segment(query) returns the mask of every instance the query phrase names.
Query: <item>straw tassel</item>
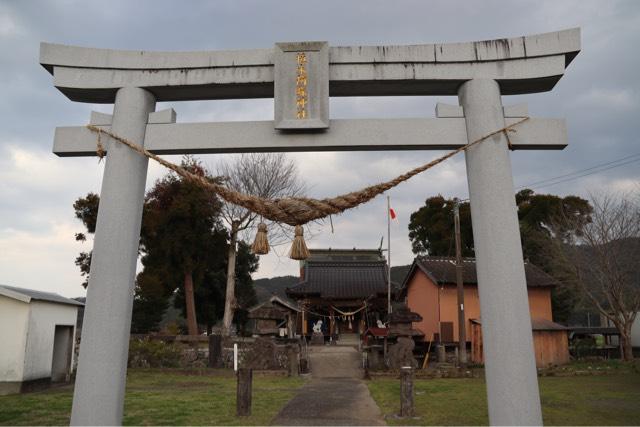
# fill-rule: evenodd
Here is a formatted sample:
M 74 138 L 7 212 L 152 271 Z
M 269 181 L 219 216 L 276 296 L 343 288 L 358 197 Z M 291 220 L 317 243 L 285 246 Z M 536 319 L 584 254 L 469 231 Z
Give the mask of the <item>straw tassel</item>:
M 101 132 L 100 128 L 97 129 L 99 129 L 97 133 L 97 148 L 96 153 L 99 158 L 99 162 L 101 162 L 105 156 L 106 152 L 102 143 L 101 138 Z
M 310 254 L 308 249 L 304 240 L 303 233 L 304 233 L 302 225 L 295 225 L 295 236 L 291 248 L 289 255 L 290 258 L 296 260 L 303 260 L 308 258 Z
M 262 222 L 258 224 L 258 230 L 254 241 L 252 247 L 252 252 L 257 255 L 263 255 L 268 254 L 270 249 L 268 240 L 267 231 L 267 225 Z

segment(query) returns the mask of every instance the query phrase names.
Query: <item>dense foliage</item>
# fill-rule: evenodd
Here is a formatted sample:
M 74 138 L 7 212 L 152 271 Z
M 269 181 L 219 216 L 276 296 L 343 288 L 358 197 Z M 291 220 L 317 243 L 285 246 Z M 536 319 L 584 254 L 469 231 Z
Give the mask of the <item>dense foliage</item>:
M 564 268 L 550 258 L 549 244 L 552 237 L 566 240 L 570 236 L 579 234 L 582 226 L 590 221 L 592 209 L 588 201 L 576 196 L 563 197 L 547 194 L 535 194 L 531 189 L 524 189 L 516 194 L 516 198 L 524 258 L 536 265 L 555 277 L 566 277 L 566 272 L 558 270 Z M 428 198 L 423 206 L 410 215 L 409 236 L 414 254 L 427 254 L 433 256 L 455 256 L 453 212 L 454 200 L 439 195 Z M 561 282 L 553 291 L 552 299 L 554 318 L 558 321 L 566 321 L 577 303 L 577 294 L 574 286 L 566 286 Z M 463 256 L 472 257 L 474 252 L 470 207 L 469 202 L 461 202 L 460 207 L 461 239 Z
M 583 226 L 591 220 L 592 207 L 587 200 L 572 195 L 564 197 L 547 194 L 534 194 L 533 190 L 525 189 L 516 194 L 516 198 L 524 258 L 528 260 L 559 280 L 560 284 L 552 290 L 552 307 L 554 319 L 561 322 L 566 322 L 580 302 L 580 294 L 575 284 L 566 279 L 574 274 L 566 269 L 568 265 L 556 262 L 550 251 L 551 239 L 569 240 L 571 236 L 580 234 Z
M 182 356 L 182 350 L 179 345 L 172 343 L 167 343 L 158 340 L 142 339 L 131 339 L 129 346 L 128 368 L 174 368 L 179 366 Z
M 415 254 L 426 254 L 434 256 L 455 256 L 454 223 L 453 209 L 455 204 L 455 199 L 445 199 L 441 194 L 427 199 L 424 206 L 411 214 L 409 226 L 409 235 L 412 245 L 412 249 Z M 459 207 L 460 215 L 462 250 L 462 256 L 473 256 L 473 238 L 471 224 L 470 207 L 468 202 L 462 202 Z
M 188 317 L 185 285 L 193 286 L 195 313 L 193 321 L 203 326 L 208 330 L 220 319 L 224 311 L 228 241 L 228 235 L 220 220 L 220 203 L 217 198 L 201 188 L 172 174 L 168 174 L 156 182 L 145 198 L 140 243 L 141 260 L 143 267 L 136 280 L 132 325 L 132 333 L 142 333 L 157 330 L 163 315 L 171 300 L 182 312 L 184 316 Z M 257 301 L 252 283 L 251 274 L 257 270 L 258 260 L 249 250 L 246 244 L 240 241 L 236 275 L 237 301 L 239 310 L 246 310 Z M 100 196 L 91 193 L 73 203 L 76 217 L 83 222 L 88 233 L 95 233 Z M 75 259 L 85 280 L 82 286 L 87 287 L 92 252 L 83 252 Z M 189 157 L 184 157 L 182 166 L 213 181 L 198 162 Z M 84 241 L 87 237 L 82 233 L 78 233 L 75 239 Z
M 193 182 L 182 179 L 174 174 L 167 174 L 156 182 L 145 198 L 140 248 L 143 255 L 141 261 L 145 269 L 138 279 L 139 288 L 146 289 L 148 280 L 154 288 L 159 282 L 167 295 L 177 291 L 182 292 L 189 334 L 198 334 L 197 321 L 197 310 L 195 306 L 195 290 L 200 286 L 209 268 L 222 263 L 219 256 L 226 243 L 226 233 L 219 219 L 221 204 L 217 197 Z M 195 174 L 214 181 L 213 177 L 207 175 L 203 167 L 193 158 L 185 157 L 180 166 Z

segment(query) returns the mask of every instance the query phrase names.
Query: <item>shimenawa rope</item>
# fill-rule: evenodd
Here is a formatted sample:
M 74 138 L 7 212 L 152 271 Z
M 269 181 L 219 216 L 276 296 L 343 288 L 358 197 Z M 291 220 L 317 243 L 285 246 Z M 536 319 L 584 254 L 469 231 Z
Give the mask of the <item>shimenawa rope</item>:
M 370 186 L 357 191 L 341 195 L 331 198 L 319 199 L 296 197 L 277 199 L 268 199 L 235 191 L 217 183 L 212 182 L 205 177 L 190 172 L 180 166 L 163 159 L 126 139 L 106 130 L 94 125 L 87 125 L 88 129 L 97 134 L 97 154 L 102 158 L 105 152 L 100 135 L 105 134 L 142 155 L 152 159 L 186 179 L 212 191 L 226 201 L 242 207 L 273 221 L 287 224 L 296 227 L 296 237 L 290 256 L 294 259 L 305 259 L 309 255 L 302 236 L 302 225 L 314 220 L 341 213 L 369 201 L 378 195 L 441 163 L 459 153 L 489 138 L 501 133 L 505 134 L 510 145 L 509 132 L 517 132 L 513 128 L 530 118 L 526 117 L 517 122 L 488 134 L 427 163 L 411 170 L 389 181 Z

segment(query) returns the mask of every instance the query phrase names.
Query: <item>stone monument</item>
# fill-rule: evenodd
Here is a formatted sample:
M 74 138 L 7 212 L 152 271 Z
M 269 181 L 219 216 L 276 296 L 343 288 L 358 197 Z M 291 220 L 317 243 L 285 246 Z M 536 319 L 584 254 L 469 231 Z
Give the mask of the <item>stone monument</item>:
M 312 330 L 313 332 L 311 339 L 311 344 L 314 345 L 323 345 L 325 344 L 324 339 L 324 334 L 322 331 L 323 320 L 318 320 L 313 326 Z

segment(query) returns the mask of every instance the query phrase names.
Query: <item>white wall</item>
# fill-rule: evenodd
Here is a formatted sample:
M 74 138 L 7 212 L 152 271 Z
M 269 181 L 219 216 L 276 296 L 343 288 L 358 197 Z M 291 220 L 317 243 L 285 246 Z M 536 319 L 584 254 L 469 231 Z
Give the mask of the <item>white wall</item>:
M 631 337 L 632 346 L 636 347 L 640 347 L 640 313 L 637 313 L 636 318 L 633 325 L 632 324 Z
M 50 377 L 51 373 L 53 357 L 53 349 L 55 330 L 55 325 L 68 325 L 74 327 L 74 341 L 75 339 L 75 327 L 77 316 L 77 306 L 41 301 L 36 301 L 32 300 L 30 304 L 31 309 L 29 319 L 29 325 L 27 333 L 27 341 L 24 374 L 23 380 L 29 380 Z
M 29 304 L 10 298 L 4 296 L 0 296 L 0 382 L 5 382 L 22 381 L 24 369 L 24 358 L 26 345 L 27 327 L 29 316 Z
M 631 342 L 633 347 L 640 347 L 640 311 L 636 316 L 636 318 L 632 326 L 631 335 Z M 616 327 L 611 320 L 601 315 L 601 321 L 603 326 L 612 327 Z M 618 336 L 613 336 L 611 340 L 611 345 L 619 345 L 619 341 Z

